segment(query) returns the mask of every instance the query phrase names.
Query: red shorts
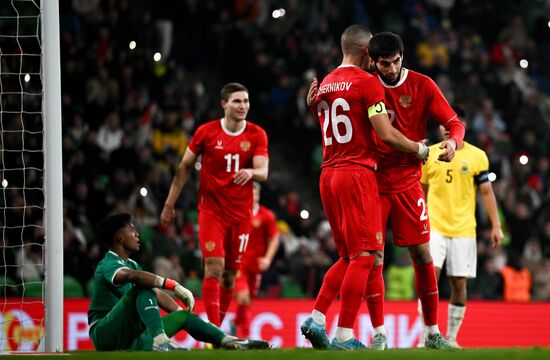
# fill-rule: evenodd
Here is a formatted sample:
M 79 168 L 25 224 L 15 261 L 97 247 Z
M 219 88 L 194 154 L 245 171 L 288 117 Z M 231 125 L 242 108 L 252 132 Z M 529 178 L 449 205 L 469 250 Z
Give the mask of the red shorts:
M 353 257 L 364 251 L 383 250 L 382 224 L 380 214 L 380 204 L 377 185 L 374 171 L 368 168 L 358 166 L 343 168 L 326 168 L 322 170 L 320 181 L 320 193 L 325 213 L 330 224 L 340 257 Z
M 238 270 L 248 242 L 251 224 L 250 219 L 237 223 L 228 223 L 212 212 L 201 210 L 199 213 L 199 236 L 200 248 L 204 259 L 211 257 L 220 257 L 225 259 L 225 268 Z
M 428 212 L 426 200 L 421 184 L 417 183 L 416 185 L 404 191 L 395 193 L 381 193 L 380 196 L 382 211 L 382 224 L 385 230 L 389 218 L 391 218 L 394 245 L 404 247 L 416 245 L 428 242 L 430 238 L 430 225 L 428 217 Z
M 257 293 L 258 293 L 261 281 L 261 273 L 248 272 L 245 268 L 241 268 L 236 279 L 234 287 L 234 293 L 243 292 L 248 292 L 251 297 L 256 297 Z

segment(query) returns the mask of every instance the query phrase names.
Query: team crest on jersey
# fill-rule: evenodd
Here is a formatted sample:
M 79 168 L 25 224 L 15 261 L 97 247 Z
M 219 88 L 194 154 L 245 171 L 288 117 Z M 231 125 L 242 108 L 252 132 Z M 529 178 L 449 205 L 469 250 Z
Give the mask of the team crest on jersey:
M 383 242 L 383 237 L 382 232 L 378 231 L 376 234 L 376 239 L 378 244 L 382 244 Z
M 222 140 L 217 140 L 217 145 L 216 143 L 215 149 L 223 149 Z
M 213 251 L 214 250 L 216 245 L 215 242 L 211 241 L 207 241 L 205 245 L 205 249 L 209 252 Z
M 467 174 L 469 171 L 468 162 L 464 160 L 462 160 L 462 164 L 460 168 L 460 172 L 463 174 Z
M 412 101 L 412 97 L 408 95 L 401 95 L 399 98 L 399 103 L 401 107 L 405 108 L 409 108 L 411 105 Z
M 242 141 L 240 144 L 241 149 L 246 152 L 247 151 L 250 149 L 251 145 L 252 144 L 248 141 Z
M 259 228 L 261 225 L 261 220 L 259 219 L 253 219 L 252 224 L 253 227 L 255 228 Z

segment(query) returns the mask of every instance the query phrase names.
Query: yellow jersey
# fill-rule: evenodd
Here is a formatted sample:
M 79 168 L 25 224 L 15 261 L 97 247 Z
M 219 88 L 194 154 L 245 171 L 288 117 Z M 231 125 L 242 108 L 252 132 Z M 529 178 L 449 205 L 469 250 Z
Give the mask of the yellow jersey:
M 475 215 L 477 186 L 489 180 L 488 175 L 489 163 L 486 153 L 482 150 L 464 141 L 462 149 L 457 149 L 455 156 L 451 162 L 443 162 L 436 159 L 443 150 L 439 148 L 440 143 L 430 146 L 429 160 L 423 165 L 421 183 L 429 186 L 427 197 L 430 225 L 432 229 L 448 237 L 476 237 L 476 222 Z

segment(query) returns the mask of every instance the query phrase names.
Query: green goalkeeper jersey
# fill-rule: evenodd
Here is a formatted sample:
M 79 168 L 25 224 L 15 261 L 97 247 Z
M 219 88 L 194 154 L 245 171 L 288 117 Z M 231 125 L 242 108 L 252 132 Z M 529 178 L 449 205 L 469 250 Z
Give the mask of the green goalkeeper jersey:
M 112 251 L 108 251 L 98 265 L 94 275 L 94 288 L 88 312 L 88 323 L 90 324 L 102 318 L 117 304 L 118 300 L 134 286 L 132 283 L 128 283 L 117 285 L 113 283 L 116 273 L 124 268 L 135 270 L 141 270 L 141 266 L 133 260 L 124 261 L 122 258 Z

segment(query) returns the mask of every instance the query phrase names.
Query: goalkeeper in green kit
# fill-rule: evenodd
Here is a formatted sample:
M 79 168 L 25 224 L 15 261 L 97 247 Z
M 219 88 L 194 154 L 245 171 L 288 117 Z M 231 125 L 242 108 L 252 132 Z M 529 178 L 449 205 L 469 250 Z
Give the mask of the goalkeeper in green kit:
M 98 265 L 94 277 L 94 289 L 88 313 L 89 331 L 91 339 L 97 351 L 132 350 L 145 350 L 164 351 L 181 350 L 170 338 L 178 332 L 184 330 L 197 340 L 210 343 L 217 347 L 227 349 L 257 349 L 268 348 L 269 344 L 262 340 L 246 340 L 227 335 L 217 327 L 204 321 L 198 316 L 192 313 L 194 306 L 194 299 L 191 292 L 173 280 L 161 277 L 149 272 L 143 271 L 138 263 L 128 257 L 139 249 L 140 241 L 129 214 L 118 214 L 109 216 L 102 220 L 98 227 L 98 235 L 107 245 L 109 250 Z M 187 310 L 183 310 L 173 298 L 161 289 L 169 290 L 186 305 Z M 159 307 L 169 314 L 161 317 Z

